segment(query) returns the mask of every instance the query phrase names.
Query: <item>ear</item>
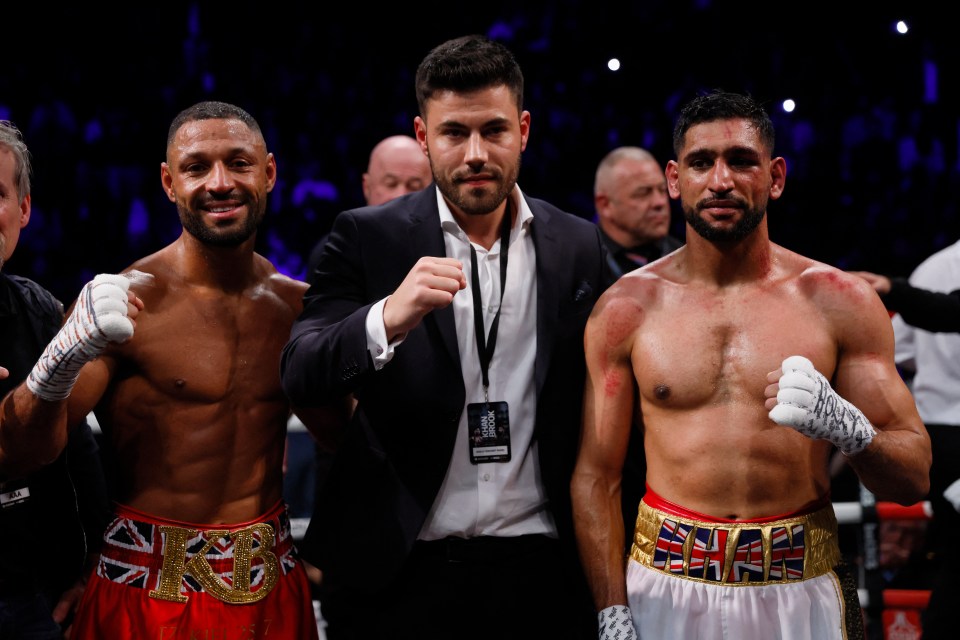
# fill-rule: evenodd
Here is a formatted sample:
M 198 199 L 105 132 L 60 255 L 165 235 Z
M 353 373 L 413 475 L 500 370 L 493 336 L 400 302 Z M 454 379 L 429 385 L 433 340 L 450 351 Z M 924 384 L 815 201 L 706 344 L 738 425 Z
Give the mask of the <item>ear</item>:
M 31 195 L 29 194 L 22 198 L 20 205 L 20 229 L 26 227 L 29 222 L 31 214 Z
M 427 126 L 425 120 L 420 116 L 416 116 L 414 120 L 415 137 L 420 145 L 421 149 L 426 156 L 429 157 L 429 151 L 427 143 Z
M 173 188 L 173 179 L 169 167 L 166 162 L 161 162 L 161 181 L 164 191 L 171 202 L 176 202 L 175 192 Z
M 364 172 L 362 176 L 362 190 L 364 197 L 365 201 L 369 202 L 370 196 L 371 186 L 370 181 L 370 177 L 369 173 Z
M 531 118 L 529 111 L 524 110 L 520 115 L 521 150 L 521 152 L 525 150 L 529 138 Z
M 785 158 L 781 157 L 777 157 L 772 160 L 770 169 L 771 175 L 771 184 L 769 196 L 771 200 L 777 200 L 782 194 L 785 186 L 786 168 Z
M 268 153 L 266 159 L 266 164 L 265 171 L 267 180 L 266 189 L 268 193 L 272 191 L 275 185 L 277 176 L 277 170 L 275 158 L 273 153 Z
M 667 183 L 668 191 L 671 198 L 676 200 L 680 198 L 679 183 L 679 167 L 677 162 L 673 160 L 669 160 L 667 163 L 664 171 Z
M 599 193 L 594 195 L 594 201 L 595 209 L 598 215 L 602 217 L 603 213 L 609 205 L 609 197 L 605 194 Z

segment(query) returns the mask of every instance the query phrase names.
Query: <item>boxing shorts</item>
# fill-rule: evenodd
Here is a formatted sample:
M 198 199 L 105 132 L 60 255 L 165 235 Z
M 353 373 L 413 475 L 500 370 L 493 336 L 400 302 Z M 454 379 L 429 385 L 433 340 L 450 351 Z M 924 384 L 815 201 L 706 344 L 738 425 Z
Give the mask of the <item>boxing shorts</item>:
M 198 638 L 224 640 L 258 639 L 281 640 L 318 639 L 318 632 L 309 585 L 303 568 L 296 555 L 285 505 L 281 502 L 255 521 L 233 525 L 201 525 L 156 518 L 122 505 L 117 507 L 116 516 L 105 532 L 101 557 L 84 593 L 72 629 L 71 638 L 83 640 L 110 638 L 148 638 L 156 640 L 192 640 Z
M 648 489 L 639 506 L 631 552 L 626 567 L 628 601 L 639 638 L 697 638 L 701 640 L 760 637 L 779 640 L 840 639 L 860 639 L 864 637 L 862 616 L 854 579 L 843 564 L 838 542 L 836 517 L 828 499 L 798 513 L 744 521 L 726 521 L 690 511 L 663 499 Z

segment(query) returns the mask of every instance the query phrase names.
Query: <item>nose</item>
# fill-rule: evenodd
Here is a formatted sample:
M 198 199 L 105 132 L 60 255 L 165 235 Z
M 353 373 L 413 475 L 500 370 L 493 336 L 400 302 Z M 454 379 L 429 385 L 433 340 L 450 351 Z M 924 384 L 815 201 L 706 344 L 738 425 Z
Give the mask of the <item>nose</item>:
M 714 166 L 711 172 L 709 184 L 709 188 L 716 193 L 728 192 L 733 189 L 732 174 L 728 165 L 722 161 L 717 161 Z
M 467 141 L 464 162 L 472 166 L 482 165 L 486 163 L 488 156 L 482 135 L 478 132 L 473 132 L 469 137 Z
M 231 173 L 224 163 L 218 162 L 212 166 L 206 185 L 208 191 L 215 192 L 230 191 L 234 186 L 233 178 Z

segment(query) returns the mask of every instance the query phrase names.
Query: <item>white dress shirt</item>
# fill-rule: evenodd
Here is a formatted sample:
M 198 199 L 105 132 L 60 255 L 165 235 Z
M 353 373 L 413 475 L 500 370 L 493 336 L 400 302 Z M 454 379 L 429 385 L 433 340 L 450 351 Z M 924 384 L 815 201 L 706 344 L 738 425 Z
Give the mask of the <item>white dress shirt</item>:
M 511 461 L 474 464 L 470 462 L 466 404 L 461 414 L 456 441 L 446 476 L 419 536 L 423 540 L 439 539 L 447 536 L 472 537 L 485 535 L 508 536 L 539 533 L 556 536 L 556 527 L 547 508 L 547 499 L 541 478 L 536 444 L 533 440 L 536 411 L 534 371 L 537 346 L 537 292 L 535 251 L 530 229 L 534 217 L 518 188 L 509 195 L 518 214 L 509 238 L 508 267 L 495 349 L 489 367 L 489 398 L 490 402 L 505 401 L 508 405 L 511 453 Z M 437 198 L 447 257 L 461 260 L 468 287 L 457 293 L 452 302 L 467 404 L 485 401 L 474 321 L 470 243 L 437 189 Z M 500 239 L 488 250 L 475 243 L 486 339 L 500 304 Z M 402 338 L 387 345 L 382 316 L 384 300 L 371 308 L 367 318 L 368 345 L 377 369 L 387 366 L 396 348 L 402 349 Z

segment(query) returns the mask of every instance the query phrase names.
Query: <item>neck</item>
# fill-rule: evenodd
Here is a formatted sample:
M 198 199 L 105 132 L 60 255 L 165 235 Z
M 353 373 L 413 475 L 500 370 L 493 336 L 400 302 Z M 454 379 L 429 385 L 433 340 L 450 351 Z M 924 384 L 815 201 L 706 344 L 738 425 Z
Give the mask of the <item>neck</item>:
M 500 236 L 501 223 L 505 214 L 509 209 L 511 215 L 510 226 L 514 224 L 516 214 L 514 207 L 507 207 L 508 198 L 500 206 L 487 214 L 477 215 L 466 214 L 455 210 L 451 206 L 451 211 L 460 226 L 467 235 L 470 241 L 489 250 Z
M 179 263 L 179 271 L 185 281 L 192 284 L 217 288 L 226 291 L 244 289 L 253 279 L 256 261 L 254 249 L 256 234 L 241 244 L 233 247 L 214 246 L 203 243 L 185 231 L 173 246 Z
M 723 286 L 761 279 L 769 273 L 772 265 L 772 247 L 765 228 L 759 228 L 747 237 L 738 241 L 718 242 L 705 240 L 688 227 L 686 261 L 693 274 L 706 281 L 711 281 L 718 286 Z

